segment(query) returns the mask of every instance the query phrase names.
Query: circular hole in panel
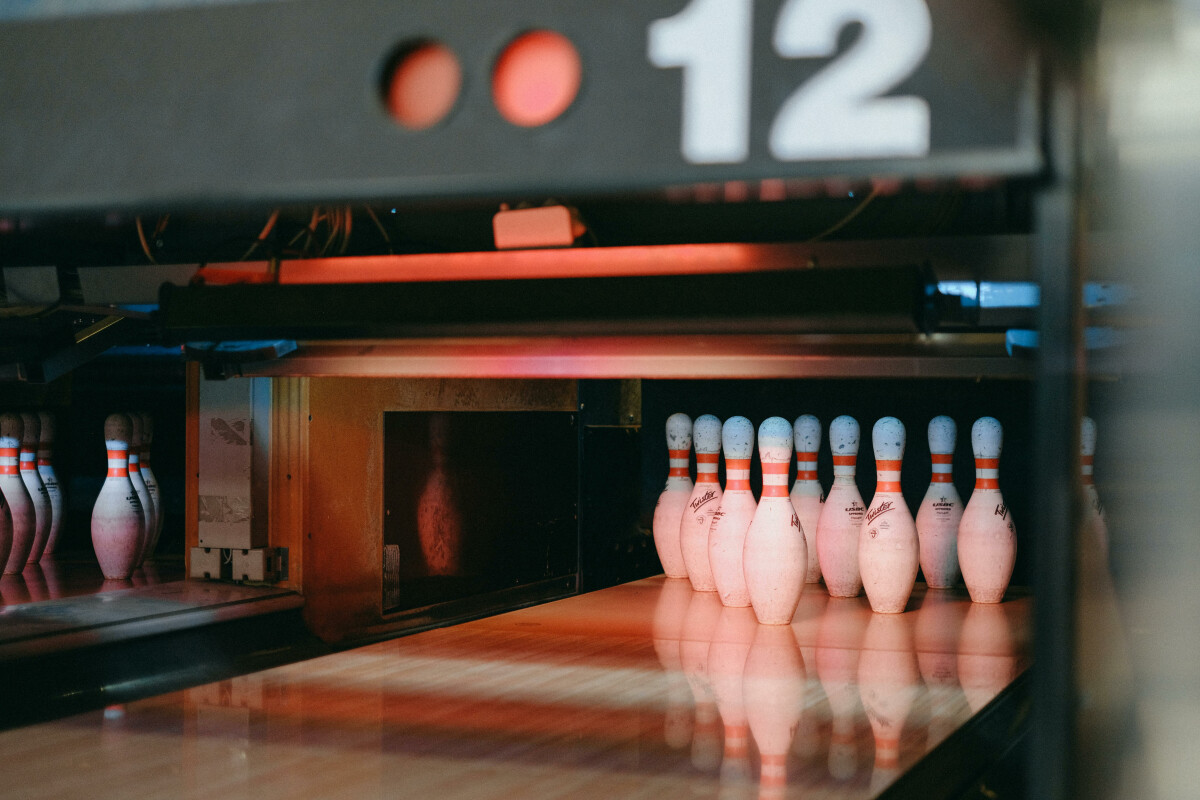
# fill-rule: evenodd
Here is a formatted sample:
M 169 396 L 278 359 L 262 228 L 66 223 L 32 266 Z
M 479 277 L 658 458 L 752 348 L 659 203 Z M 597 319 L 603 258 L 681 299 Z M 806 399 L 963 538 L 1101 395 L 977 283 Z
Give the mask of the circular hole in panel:
M 494 103 L 504 118 L 512 124 L 525 127 L 534 127 L 546 124 L 559 117 L 571 105 L 578 93 L 582 78 L 582 64 L 577 50 L 569 39 L 553 31 L 539 30 L 522 34 L 506 47 L 494 65 L 492 76 L 492 90 Z
M 462 70 L 457 57 L 448 47 L 436 41 L 422 41 L 402 47 L 391 61 L 388 69 L 385 73 L 384 100 L 391 116 L 403 127 L 413 130 L 424 130 L 441 122 L 450 112 L 459 96 L 462 84 Z

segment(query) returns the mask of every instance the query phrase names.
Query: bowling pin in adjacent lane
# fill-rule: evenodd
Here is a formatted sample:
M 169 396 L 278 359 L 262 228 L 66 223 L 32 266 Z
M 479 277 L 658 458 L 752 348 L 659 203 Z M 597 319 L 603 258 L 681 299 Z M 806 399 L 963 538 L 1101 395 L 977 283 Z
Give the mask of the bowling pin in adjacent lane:
M 666 576 L 674 578 L 687 578 L 687 572 L 679 540 L 682 517 L 693 489 L 688 461 L 692 443 L 692 419 L 685 414 L 676 412 L 667 419 L 666 430 L 670 466 L 666 484 L 657 501 L 652 524 L 653 535 L 658 556 Z
M 144 481 L 140 472 L 140 459 L 142 423 L 140 415 L 136 413 L 127 414 L 131 427 L 131 431 L 127 456 L 127 469 L 130 480 L 138 496 L 144 518 L 142 547 L 137 556 L 135 566 L 140 566 L 146 555 L 146 551 L 153 534 L 155 519 L 155 510 Z
M 161 493 L 151 466 L 151 447 L 153 439 L 153 419 L 147 412 L 140 412 L 142 423 L 142 441 L 139 457 L 140 472 L 147 489 L 148 494 L 154 509 L 154 525 L 142 557 L 144 561 L 152 559 L 155 550 L 163 527 L 164 517 L 164 511 Z
M 919 540 L 921 568 L 927 585 L 932 588 L 951 588 L 958 582 L 959 572 L 957 552 L 958 526 L 963 514 L 964 507 L 952 480 L 952 462 L 956 441 L 956 424 L 952 418 L 943 415 L 931 419 L 928 428 L 928 439 L 932 462 L 932 476 L 930 485 L 916 515 L 916 524 Z
M 722 428 L 722 439 L 726 462 L 726 486 L 718 509 L 712 518 L 709 534 L 709 557 L 715 585 L 722 603 L 728 607 L 749 607 L 750 598 L 746 585 L 743 557 L 746 534 L 758 505 L 751 490 L 749 478 L 754 442 L 754 427 L 748 418 L 736 416 L 727 419 Z
M 105 578 L 111 581 L 128 579 L 144 546 L 145 516 L 139 496 L 130 479 L 128 471 L 128 450 L 132 424 L 125 414 L 110 414 L 105 421 L 104 432 L 108 457 L 108 473 L 92 511 L 91 533 L 96 556 Z
M 875 423 L 872 435 L 877 471 L 877 489 L 865 515 L 859 538 L 859 566 L 865 591 L 873 611 L 880 613 L 899 613 L 903 612 L 913 589 L 919 565 L 919 544 L 914 520 L 901 492 L 900 475 L 906 435 L 903 423 L 894 417 L 883 417 Z
M 22 572 L 35 543 L 37 530 L 36 511 L 24 480 L 20 476 L 19 461 L 20 445 L 24 428 L 22 416 L 11 413 L 0 414 L 0 490 L 3 494 L 11 516 L 11 544 L 4 566 L 4 574 L 17 574 Z
M 722 492 L 718 479 L 718 468 L 721 445 L 722 422 L 714 415 L 702 415 L 696 419 L 693 428 L 693 441 L 697 462 L 696 483 L 683 511 L 679 536 L 681 551 L 686 571 L 694 590 L 702 592 L 716 591 L 709 555 L 709 532 L 713 517 L 721 504 Z
M 786 625 L 791 622 L 804 587 L 804 578 L 807 567 L 807 548 L 798 517 L 790 501 L 787 484 L 793 441 L 791 423 L 780 417 L 770 417 L 759 426 L 759 451 L 763 474 L 762 496 L 746 534 L 743 558 L 746 583 L 752 606 L 760 623 L 768 625 Z
M 20 450 L 20 473 L 34 506 L 36 522 L 34 543 L 27 557 L 27 563 L 35 563 L 40 560 L 49 539 L 52 526 L 52 507 L 50 497 L 37 468 L 37 454 L 40 438 L 40 417 L 34 413 L 21 413 L 23 428 Z
M 998 603 L 1003 599 L 1015 564 L 1017 542 L 1014 523 L 999 489 L 998 474 L 1003 432 L 999 421 L 991 417 L 981 417 L 972 426 L 972 444 L 976 466 L 976 485 L 965 509 L 959 529 L 959 560 L 963 578 L 973 602 Z
M 1094 457 L 1096 442 L 1096 425 L 1092 418 L 1086 416 L 1081 419 L 1081 460 L 1080 471 L 1085 503 L 1084 514 L 1086 529 L 1092 536 L 1087 544 L 1097 544 L 1101 553 L 1107 561 L 1108 544 L 1108 534 L 1105 513 L 1095 486 L 1094 473 Z
M 821 575 L 816 536 L 818 522 L 825 499 L 825 494 L 817 476 L 817 455 L 821 440 L 821 427 L 818 418 L 808 413 L 797 418 L 792 426 L 797 460 L 797 476 L 789 496 L 805 533 L 808 561 L 805 583 L 816 583 L 820 581 Z
M 830 597 L 853 597 L 858 595 L 862 585 L 858 561 L 858 539 L 866 509 L 856 483 L 856 462 L 860 437 L 859 424 L 853 417 L 843 415 L 836 418 L 830 425 L 830 444 L 834 467 L 834 480 L 827 499 L 822 505 L 816 531 L 818 560 Z
M 46 412 L 39 412 L 40 434 L 37 453 L 37 470 L 47 491 L 51 508 L 51 527 L 42 556 L 44 558 L 54 553 L 63 524 L 65 511 L 64 496 L 52 463 L 53 454 L 52 450 L 55 437 L 55 421 L 53 416 Z

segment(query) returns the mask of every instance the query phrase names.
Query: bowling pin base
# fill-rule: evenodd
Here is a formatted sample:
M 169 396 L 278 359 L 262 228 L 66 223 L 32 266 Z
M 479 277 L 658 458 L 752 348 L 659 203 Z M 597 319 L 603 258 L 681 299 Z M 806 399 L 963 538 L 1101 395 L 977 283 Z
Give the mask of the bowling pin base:
M 1006 587 L 998 589 L 982 589 L 978 588 L 972 589 L 968 587 L 970 596 L 973 603 L 986 604 L 997 604 L 1002 602 L 1006 591 Z

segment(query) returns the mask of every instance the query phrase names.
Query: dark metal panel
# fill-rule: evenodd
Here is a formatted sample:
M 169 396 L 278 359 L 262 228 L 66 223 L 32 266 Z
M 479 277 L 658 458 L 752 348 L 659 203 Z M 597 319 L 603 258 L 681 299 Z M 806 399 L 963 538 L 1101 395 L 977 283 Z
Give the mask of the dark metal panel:
M 890 93 L 920 96 L 931 105 L 930 151 L 927 157 L 828 162 L 776 160 L 768 151 L 768 133 L 783 101 L 829 62 L 819 58 L 783 59 L 770 44 L 781 0 L 754 2 L 749 156 L 741 164 L 689 164 L 681 154 L 682 70 L 657 68 L 647 59 L 647 29 L 652 21 L 673 16 L 686 5 L 682 0 L 508 0 L 480 3 L 464 0 L 297 0 L 243 5 L 212 5 L 121 14 L 9 20 L 0 29 L 0 211 L 344 199 L 544 195 L 661 188 L 669 185 L 814 175 L 1025 175 L 1040 169 L 1034 52 L 1004 1 L 928 0 L 934 33 L 927 57 Z M 576 43 L 585 71 L 577 101 L 562 117 L 538 129 L 519 128 L 503 121 L 490 99 L 490 67 L 508 41 L 533 27 L 558 30 Z M 427 36 L 441 40 L 459 56 L 464 73 L 462 94 L 447 120 L 427 131 L 405 131 L 386 114 L 379 89 L 383 71 L 399 45 Z M 853 24 L 842 31 L 839 59 L 854 40 Z

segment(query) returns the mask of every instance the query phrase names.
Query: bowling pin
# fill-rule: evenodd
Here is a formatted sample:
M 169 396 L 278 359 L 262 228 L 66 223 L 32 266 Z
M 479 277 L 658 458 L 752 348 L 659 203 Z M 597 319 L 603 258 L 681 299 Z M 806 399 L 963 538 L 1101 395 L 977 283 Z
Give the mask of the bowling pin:
M 743 673 L 743 697 L 747 722 L 761 757 L 760 798 L 783 796 L 787 781 L 786 760 L 804 706 L 805 666 L 791 626 L 759 625 L 748 654 Z M 783 463 L 790 461 L 790 424 L 778 417 L 788 428 L 787 455 Z
M 791 622 L 804 587 L 804 579 L 808 561 L 805 538 L 798 517 L 790 501 L 787 484 L 793 441 L 791 424 L 781 417 L 771 417 L 758 426 L 759 451 L 763 474 L 762 496 L 746 534 L 743 558 L 746 583 L 752 606 L 760 623 L 767 625 L 787 625 Z
M 664 740 L 669 747 L 677 750 L 687 746 L 692 740 L 694 727 L 692 694 L 683 670 L 681 651 L 682 628 L 694 593 L 686 581 L 663 580 L 654 610 L 652 621 L 652 636 L 653 646 L 664 671 L 667 696 L 664 721 Z
M 797 418 L 793 425 L 794 442 L 797 461 L 797 476 L 790 494 L 791 502 L 798 515 L 801 527 L 805 533 L 808 561 L 805 579 L 806 584 L 820 582 L 821 574 L 816 537 L 817 525 L 826 496 L 817 476 L 817 455 L 821 440 L 821 430 L 820 421 L 814 415 L 806 414 Z
M 689 475 L 688 460 L 692 444 L 692 419 L 685 414 L 676 412 L 666 420 L 666 433 L 669 455 L 669 471 L 665 487 L 658 499 L 653 518 L 652 527 L 655 546 L 662 566 L 666 575 L 672 578 L 684 578 L 688 576 L 680 545 L 679 537 L 683 514 L 693 490 L 693 485 Z
M 856 464 L 860 435 L 859 424 L 853 417 L 843 415 L 836 418 L 830 425 L 830 446 L 833 460 L 834 480 L 827 498 L 822 505 L 816 532 L 818 560 L 830 597 L 856 597 L 862 588 L 858 562 L 858 538 L 866 509 L 856 483 Z
M 856 598 L 830 598 L 819 625 L 815 653 L 815 664 L 819 680 L 829 702 L 831 717 L 830 749 L 828 763 L 829 774 L 837 781 L 847 781 L 855 777 L 857 761 L 856 730 L 861 708 L 860 695 L 858 689 L 858 673 L 862 642 L 871 613 L 864 602 Z
M 916 515 L 916 524 L 919 540 L 921 568 L 927 585 L 932 588 L 951 588 L 957 583 L 959 576 L 957 549 L 958 526 L 963 514 L 963 505 L 952 480 L 952 462 L 956 441 L 956 424 L 952 418 L 943 415 L 931 419 L 928 428 L 928 439 L 932 462 L 932 476 L 930 485 Z
M 873 611 L 877 613 L 899 613 L 903 612 L 913 589 L 919 565 L 920 550 L 915 523 L 901 492 L 900 473 L 906 438 L 904 423 L 893 417 L 884 417 L 877 421 L 873 429 L 872 438 L 877 470 L 877 489 L 864 517 L 859 538 L 859 566 L 865 590 Z
M 140 472 L 147 489 L 148 494 L 154 509 L 154 525 L 142 558 L 144 562 L 152 558 L 162 531 L 164 519 L 163 499 L 155 476 L 151 467 L 151 446 L 153 439 L 153 419 L 147 412 L 140 412 L 142 423 L 142 441 L 139 457 Z
M 1105 512 L 1095 487 L 1094 474 L 1094 457 L 1096 442 L 1096 425 L 1092 418 L 1084 416 L 1081 421 L 1081 480 L 1083 488 L 1085 504 L 1084 514 L 1085 524 L 1093 536 L 1092 540 L 1099 546 L 1101 554 L 1107 559 L 1108 545 L 1108 536 Z
M 726 487 L 717 510 L 713 516 L 709 532 L 709 557 L 715 585 L 722 603 L 727 607 L 749 607 L 750 599 L 746 585 L 743 557 L 746 533 L 758 507 L 749 483 L 750 465 L 754 444 L 754 428 L 749 419 L 736 415 L 726 420 L 722 428 L 722 439 L 726 460 Z
M 42 555 L 43 559 L 54 553 L 63 524 L 65 511 L 64 496 L 52 463 L 53 455 L 52 451 L 55 438 L 55 421 L 53 416 L 46 412 L 39 412 L 40 432 L 37 454 L 37 470 L 47 491 L 51 508 L 51 525 L 47 541 Z
M 871 785 L 872 792 L 878 792 L 893 781 L 899 772 L 900 738 L 909 714 L 920 692 L 920 676 L 909 616 L 874 614 L 867 625 L 860 658 L 858 680 L 863 707 L 870 722 L 875 741 L 875 762 Z
M 140 499 L 128 474 L 128 449 L 132 428 L 130 420 L 126 415 L 117 413 L 108 416 L 105 422 L 104 432 L 108 454 L 108 472 L 92 511 L 91 533 L 96 556 L 106 580 L 119 581 L 128 579 L 144 546 L 145 516 Z
M 21 416 L 13 413 L 0 414 L 0 490 L 3 494 L 11 517 L 11 543 L 7 553 L 4 569 L 4 574 L 17 574 L 22 571 L 34 546 L 37 531 L 36 511 L 24 480 L 20 477 L 19 462 L 20 444 L 23 436 L 24 424 Z
M 693 428 L 693 441 L 697 463 L 696 482 L 682 514 L 679 538 L 685 569 L 695 591 L 706 592 L 716 591 L 709 555 L 709 532 L 713 516 L 720 506 L 722 492 L 718 479 L 718 465 L 720 456 L 722 427 L 719 419 L 712 415 L 702 415 L 696 419 Z
M 721 610 L 709 651 L 709 680 L 724 728 L 724 751 L 720 773 L 721 789 L 719 796 L 726 797 L 738 787 L 747 784 L 750 777 L 749 746 L 749 731 L 744 701 L 743 678 L 745 665 L 758 625 L 752 609 L 748 607 L 726 607 Z
M 972 444 L 976 466 L 976 481 L 974 490 L 966 506 L 959 529 L 959 559 L 963 579 L 974 603 L 1001 603 L 1015 564 L 1017 541 L 1013 521 L 999 489 L 998 474 L 1003 432 L 999 421 L 991 417 L 981 417 L 972 426 Z
M 155 510 L 144 481 L 140 472 L 140 452 L 142 444 L 142 421 L 140 415 L 136 413 L 127 414 L 131 427 L 131 431 L 127 456 L 127 469 L 130 480 L 138 496 L 142 509 L 144 523 L 143 528 L 142 547 L 138 554 L 135 566 L 139 566 L 144 559 L 154 530 Z
M 40 438 L 40 417 L 34 413 L 21 413 L 23 428 L 20 450 L 20 473 L 34 506 L 36 522 L 35 536 L 33 545 L 28 555 L 27 562 L 33 564 L 40 560 L 49 538 L 52 525 L 52 508 L 48 491 L 45 487 L 37 467 L 37 454 Z

